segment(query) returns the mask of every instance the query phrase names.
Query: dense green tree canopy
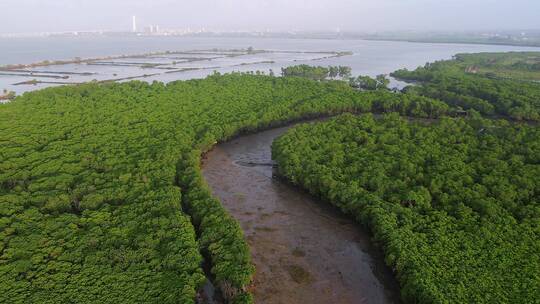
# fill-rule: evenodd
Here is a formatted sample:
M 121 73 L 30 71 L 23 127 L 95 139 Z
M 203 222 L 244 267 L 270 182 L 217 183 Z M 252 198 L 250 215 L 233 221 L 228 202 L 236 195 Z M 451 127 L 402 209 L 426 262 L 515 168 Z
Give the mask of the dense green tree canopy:
M 538 212 L 538 128 L 507 123 L 478 120 L 445 119 L 436 123 L 431 120 L 455 112 L 457 106 L 487 114 L 508 115 L 517 119 L 538 119 L 538 85 L 461 72 L 445 61 L 412 72 L 398 71 L 407 78 L 425 81 L 424 85 L 397 94 L 384 89 L 388 80 L 378 76 L 373 90 L 358 91 L 339 79 L 349 79 L 350 68 L 297 66 L 283 69 L 283 77 L 246 74 L 211 75 L 207 79 L 150 84 L 136 81 L 118 84 L 89 84 L 52 88 L 24 94 L 0 108 L 0 302 L 19 303 L 192 303 L 205 278 L 201 264 L 206 258 L 213 281 L 233 303 L 252 303 L 249 287 L 254 270 L 250 260 L 250 254 L 239 225 L 211 195 L 200 173 L 200 155 L 218 142 L 238 134 L 306 118 L 334 115 L 340 113 L 394 113 L 428 119 L 429 126 L 408 123 L 394 116 L 378 121 L 369 118 L 355 119 L 348 117 L 313 128 L 303 127 L 281 139 L 274 149 L 285 176 L 335 203 L 372 228 L 401 280 L 405 299 L 420 302 L 463 302 L 514 301 L 538 297 Z
M 524 81 L 518 72 L 528 73 L 540 77 L 540 71 L 532 71 L 540 55 L 536 54 L 530 62 L 523 59 L 524 56 L 533 56 L 529 53 L 507 53 L 502 55 L 490 54 L 458 55 L 455 60 L 441 61 L 427 64 L 413 71 L 401 70 L 391 73 L 394 77 L 405 80 L 421 82 L 417 85 L 408 87 L 408 92 L 442 100 L 452 106 L 459 106 L 466 110 L 473 109 L 485 115 L 496 115 L 508 117 L 518 120 L 527 120 L 540 121 L 540 84 L 532 81 Z M 511 65 L 512 69 L 499 62 L 503 60 L 515 62 Z
M 239 132 L 247 132 L 296 119 L 343 112 L 392 111 L 434 118 L 449 111 L 445 104 L 425 97 L 385 92 L 357 92 L 342 81 L 319 82 L 297 77 L 275 77 L 239 74 L 221 75 L 217 74 L 202 80 L 180 81 L 167 84 L 136 82 L 100 85 L 96 84 L 51 88 L 24 94 L 10 103 L 0 105 L 0 273 L 0 302 L 19 303 L 141 303 L 190 303 L 204 280 L 201 264 L 203 255 L 207 257 L 216 284 L 238 303 L 251 301 L 246 291 L 253 273 L 248 249 L 239 226 L 210 194 L 200 174 L 199 157 L 201 152 Z
M 370 115 L 359 117 L 348 115 L 322 123 L 306 124 L 294 128 L 273 143 L 273 157 L 277 161 L 280 174 L 314 194 L 329 201 L 371 228 L 378 243 L 382 244 L 387 262 L 395 271 L 402 286 L 402 296 L 406 302 L 417 303 L 536 303 L 540 297 L 540 129 L 534 126 L 478 119 L 451 119 L 410 121 L 393 114 L 377 119 Z

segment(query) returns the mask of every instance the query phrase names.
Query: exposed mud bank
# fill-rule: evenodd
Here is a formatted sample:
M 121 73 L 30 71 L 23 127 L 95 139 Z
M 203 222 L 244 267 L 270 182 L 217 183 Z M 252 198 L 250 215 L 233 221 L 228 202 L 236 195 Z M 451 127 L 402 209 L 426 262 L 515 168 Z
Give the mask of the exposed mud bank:
M 274 177 L 270 148 L 272 141 L 291 127 L 284 127 L 240 137 L 219 145 L 206 154 L 203 164 L 203 173 L 215 196 L 221 200 L 225 207 L 241 224 L 251 249 L 256 271 L 253 289 L 256 303 L 399 303 L 399 287 L 391 272 L 384 264 L 382 255 L 370 242 L 370 236 L 357 225 L 328 204 L 318 202 L 305 193 Z

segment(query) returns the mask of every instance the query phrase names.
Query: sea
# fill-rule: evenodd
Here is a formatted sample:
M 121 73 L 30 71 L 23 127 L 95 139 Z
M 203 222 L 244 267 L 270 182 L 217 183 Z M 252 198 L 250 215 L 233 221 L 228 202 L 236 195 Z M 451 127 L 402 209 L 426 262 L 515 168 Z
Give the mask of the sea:
M 72 64 L 31 68 L 32 75 L 4 75 L 10 73 L 0 72 L 0 93 L 4 90 L 13 91 L 18 94 L 67 83 L 78 83 L 95 80 L 99 81 L 108 80 L 126 81 L 134 79 L 146 81 L 160 81 L 165 82 L 198 78 L 203 78 L 215 72 L 225 73 L 237 71 L 261 71 L 267 73 L 271 70 L 278 75 L 282 67 L 300 64 L 318 65 L 322 66 L 339 65 L 351 67 L 353 75 L 364 75 L 373 76 L 390 73 L 401 68 L 413 69 L 428 62 L 449 59 L 457 53 L 525 51 L 540 51 L 540 48 L 512 46 L 465 44 L 419 43 L 388 41 L 377 41 L 342 39 L 305 39 L 244 37 L 240 38 L 218 37 L 148 36 L 57 36 L 50 37 L 0 38 L 0 66 L 11 64 L 28 64 L 44 61 L 67 60 L 75 58 L 93 58 L 111 56 L 143 54 L 153 52 L 169 52 L 245 49 L 265 50 L 273 52 L 233 57 L 220 57 L 209 53 L 207 57 L 214 59 L 192 62 L 175 61 L 174 66 L 179 72 L 169 72 L 162 67 L 173 70 L 173 56 L 162 55 L 149 58 L 126 58 L 111 60 L 115 65 L 100 65 Z M 62 79 L 42 77 L 38 75 L 58 75 L 63 72 L 73 72 L 81 74 L 69 75 Z M 352 55 L 328 58 L 328 54 L 321 52 L 352 52 Z M 159 68 L 150 68 L 141 65 L 150 63 L 164 64 Z M 392 86 L 399 88 L 406 84 L 392 79 Z M 41 83 L 27 83 L 32 79 L 40 80 Z M 133 64 L 137 59 L 140 65 Z

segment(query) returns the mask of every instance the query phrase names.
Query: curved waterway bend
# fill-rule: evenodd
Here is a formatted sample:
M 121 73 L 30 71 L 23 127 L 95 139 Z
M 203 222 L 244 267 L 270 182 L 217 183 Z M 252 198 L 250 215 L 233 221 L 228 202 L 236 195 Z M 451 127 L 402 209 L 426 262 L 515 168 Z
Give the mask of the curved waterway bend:
M 274 139 L 291 127 L 283 127 L 245 136 L 218 145 L 206 155 L 203 165 L 203 173 L 214 195 L 219 198 L 225 207 L 240 223 L 249 244 L 256 269 L 254 289 L 255 303 L 399 303 L 399 287 L 388 267 L 384 266 L 383 258 L 370 242 L 370 235 L 358 225 L 327 204 L 318 202 L 307 194 L 272 176 L 271 144 Z

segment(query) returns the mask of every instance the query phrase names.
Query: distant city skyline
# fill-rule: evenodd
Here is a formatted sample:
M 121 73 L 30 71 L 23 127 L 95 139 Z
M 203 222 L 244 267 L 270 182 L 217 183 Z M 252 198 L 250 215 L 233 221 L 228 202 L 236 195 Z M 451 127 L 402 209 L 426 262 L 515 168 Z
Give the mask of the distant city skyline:
M 0 7 L 4 17 L 0 19 L 0 33 L 20 33 L 107 30 L 112 31 L 142 31 L 145 26 L 158 25 L 162 28 L 203 28 L 226 31 L 244 30 L 249 31 L 331 31 L 336 30 L 365 32 L 403 30 L 451 30 L 540 29 L 538 14 L 540 10 L 540 1 L 528 0 L 501 1 L 495 0 L 455 0 L 451 1 L 431 0 L 237 0 L 201 0 L 195 1 L 151 0 L 54 0 L 1 0 Z
M 138 28 L 137 30 L 137 25 L 136 16 L 134 16 L 136 15 L 132 16 L 132 30 L 133 32 L 137 32 Z

